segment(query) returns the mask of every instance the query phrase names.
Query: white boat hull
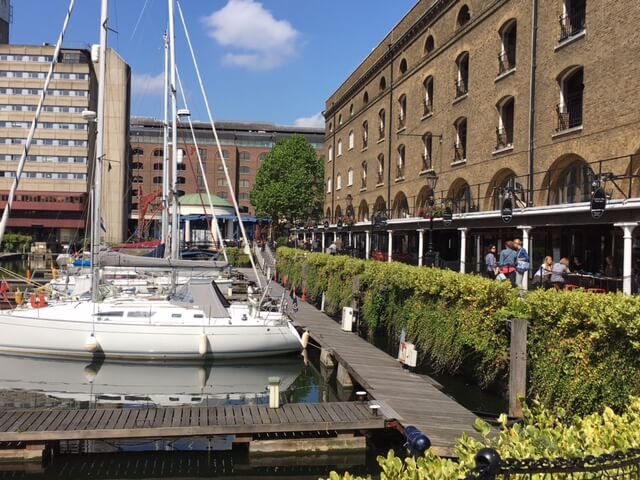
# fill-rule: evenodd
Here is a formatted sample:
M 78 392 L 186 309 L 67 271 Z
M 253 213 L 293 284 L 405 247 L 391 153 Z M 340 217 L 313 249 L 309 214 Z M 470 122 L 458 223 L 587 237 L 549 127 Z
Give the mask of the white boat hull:
M 24 308 L 0 313 L 0 351 L 23 355 L 91 359 L 98 355 L 108 359 L 167 361 L 191 360 L 198 361 L 215 358 L 235 358 L 277 355 L 302 350 L 300 338 L 291 322 L 270 318 L 263 312 L 264 318 L 253 318 L 245 313 L 242 306 L 232 307 L 232 315 L 228 318 L 209 318 L 202 310 L 185 308 L 178 315 L 174 306 L 166 302 L 133 302 L 94 303 L 88 302 L 67 303 L 39 308 Z M 125 315 L 121 317 L 101 316 L 93 313 L 98 304 L 101 312 L 125 311 Z M 85 346 L 93 333 L 98 345 L 97 351 L 86 351 Z M 130 318 L 127 313 L 151 311 L 155 313 L 148 318 Z M 73 318 L 69 318 L 69 311 L 73 312 Z

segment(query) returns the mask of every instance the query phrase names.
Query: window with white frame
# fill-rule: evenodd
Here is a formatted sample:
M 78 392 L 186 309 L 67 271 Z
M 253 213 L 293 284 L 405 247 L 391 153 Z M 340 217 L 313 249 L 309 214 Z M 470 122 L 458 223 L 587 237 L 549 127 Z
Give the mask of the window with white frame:
M 368 121 L 364 121 L 362 127 L 362 148 L 364 149 L 368 147 Z
M 333 159 L 333 148 L 334 147 L 330 146 L 328 148 L 328 161 L 332 161 Z
M 379 139 L 383 139 L 385 135 L 385 110 L 381 109 L 378 114 L 379 126 L 378 131 L 379 129 Z
M 328 178 L 326 183 L 327 189 L 327 193 L 331 193 L 332 191 L 332 179 L 330 178 Z
M 499 75 L 513 70 L 516 66 L 516 54 L 517 32 L 517 25 L 516 20 L 510 20 L 500 29 L 501 49 L 499 56 Z
M 339 172 L 336 177 L 336 186 L 335 184 L 336 191 L 341 189 L 342 185 L 341 175 Z
M 355 138 L 354 132 L 352 129 L 349 133 L 348 138 L 348 146 L 349 150 L 353 149 L 354 148 Z
M 398 115 L 398 128 L 401 129 L 406 126 L 407 108 L 407 98 L 404 94 L 399 97 L 398 103 L 399 110 Z
M 337 155 L 338 157 L 342 155 L 342 141 L 343 140 L 339 139 L 337 145 Z
M 353 185 L 353 169 L 351 168 L 349 168 L 347 174 L 347 186 L 349 186 L 349 187 Z

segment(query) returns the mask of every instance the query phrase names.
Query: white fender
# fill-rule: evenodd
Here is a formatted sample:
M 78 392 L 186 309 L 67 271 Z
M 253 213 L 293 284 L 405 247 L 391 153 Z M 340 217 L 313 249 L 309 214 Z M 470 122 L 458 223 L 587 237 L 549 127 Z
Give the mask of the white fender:
M 93 367 L 92 365 L 89 365 L 84 368 L 84 375 L 86 379 L 89 383 L 93 383 L 97 375 L 98 371 L 98 370 Z
M 207 335 L 203 332 L 200 337 L 198 352 L 200 356 L 205 356 L 207 353 L 209 349 L 209 344 Z
M 97 351 L 101 348 L 99 343 L 97 339 L 93 333 L 92 332 L 85 342 L 84 347 L 85 351 L 93 353 Z
M 307 348 L 310 336 L 309 332 L 307 331 L 305 331 L 302 336 L 301 338 L 301 342 L 304 349 L 306 349 Z

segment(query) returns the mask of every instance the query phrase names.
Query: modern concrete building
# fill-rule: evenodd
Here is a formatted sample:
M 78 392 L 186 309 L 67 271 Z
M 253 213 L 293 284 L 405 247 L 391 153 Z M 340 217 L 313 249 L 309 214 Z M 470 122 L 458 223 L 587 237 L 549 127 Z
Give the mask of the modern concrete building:
M 17 232 L 30 235 L 37 241 L 44 241 L 52 245 L 77 241 L 85 236 L 88 215 L 90 187 L 94 157 L 95 124 L 87 122 L 82 115 L 83 110 L 97 110 L 97 77 L 89 50 L 63 49 L 55 69 L 42 112 L 9 219 L 7 232 Z M 4 208 L 37 106 L 54 50 L 51 45 L 37 46 L 0 45 L 0 205 Z M 125 212 L 122 201 L 128 163 L 128 118 L 130 69 L 113 50 L 108 50 L 108 76 L 106 89 L 105 168 L 103 199 L 103 219 L 107 229 L 103 239 L 110 242 L 123 241 Z
M 245 223 L 255 223 L 254 212 L 249 196 L 255 182 L 256 175 L 261 163 L 278 140 L 288 138 L 295 134 L 305 137 L 320 152 L 324 145 L 324 130 L 314 128 L 281 126 L 273 124 L 242 122 L 222 122 L 215 122 L 221 145 L 222 154 L 226 160 L 235 193 Z M 135 235 L 141 208 L 146 209 L 146 217 L 154 221 L 153 236 L 157 236 L 161 212 L 159 206 L 163 175 L 163 133 L 162 122 L 151 118 L 132 118 L 130 138 L 131 148 L 130 170 L 131 188 L 126 197 L 130 199 L 129 234 Z M 193 122 L 197 142 L 206 173 L 206 178 L 211 194 L 231 202 L 230 190 L 225 177 L 219 152 L 209 123 Z M 205 193 L 205 184 L 199 168 L 193 140 L 188 124 L 181 123 L 178 134 L 179 148 L 183 151 L 182 163 L 178 165 L 178 185 L 180 194 Z M 238 235 L 231 235 L 226 227 L 222 233 L 228 240 Z M 153 201 L 153 208 L 149 208 L 149 201 Z
M 325 211 L 332 235 L 347 235 L 345 228 L 337 229 L 336 223 L 356 224 L 348 232 L 361 255 L 403 259 L 422 265 L 432 238 L 430 261 L 437 256 L 441 265 L 465 271 L 481 271 L 485 246 L 519 236 L 533 254 L 532 266 L 540 265 L 544 256 L 580 258 L 590 273 L 603 271 L 606 257 L 613 257 L 617 275 L 606 288 L 630 291 L 640 243 L 636 226 L 640 216 L 640 61 L 640 38 L 636 33 L 640 12 L 636 0 L 621 0 L 606 3 L 584 0 L 420 0 L 326 101 L 326 190 Z M 596 189 L 607 197 L 604 215 L 591 214 L 590 201 Z M 442 213 L 451 209 L 452 222 L 442 220 Z

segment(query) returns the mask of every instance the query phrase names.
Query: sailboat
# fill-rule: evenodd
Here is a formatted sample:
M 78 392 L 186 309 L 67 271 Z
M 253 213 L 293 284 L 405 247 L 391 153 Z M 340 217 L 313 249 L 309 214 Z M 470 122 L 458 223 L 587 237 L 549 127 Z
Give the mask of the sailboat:
M 149 297 L 110 295 L 108 287 L 100 285 L 96 265 L 99 258 L 100 232 L 100 190 L 103 143 L 105 59 L 107 28 L 107 0 L 102 0 L 100 47 L 100 78 L 98 98 L 96 161 L 94 188 L 92 241 L 92 266 L 94 273 L 92 278 L 91 299 L 83 299 L 48 303 L 43 295 L 34 296 L 26 304 L 0 313 L 0 351 L 15 354 L 66 358 L 171 361 L 198 361 L 221 358 L 260 357 L 303 350 L 307 337 L 299 334 L 286 314 L 286 301 L 283 296 L 280 301 L 266 300 L 266 294 L 252 295 L 247 302 L 231 304 L 222 294 L 218 286 L 211 280 L 191 280 L 170 296 Z M 170 22 L 170 36 L 173 43 L 173 0 L 169 0 Z M 172 236 L 173 251 L 177 252 L 177 234 Z M 176 114 L 174 101 L 174 137 Z

